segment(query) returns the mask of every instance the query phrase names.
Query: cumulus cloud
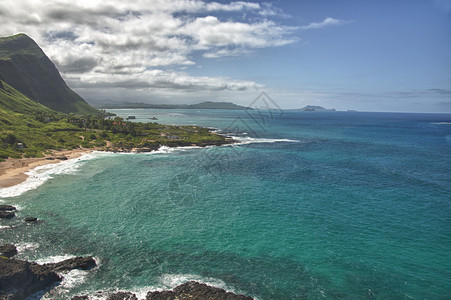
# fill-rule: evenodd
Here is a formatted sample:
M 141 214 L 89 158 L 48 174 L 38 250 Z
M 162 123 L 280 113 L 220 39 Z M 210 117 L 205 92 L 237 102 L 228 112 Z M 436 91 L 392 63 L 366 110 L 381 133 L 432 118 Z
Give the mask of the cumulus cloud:
M 213 2 L 202 0 L 141 0 L 131 1 L 113 0 L 109 1 L 97 0 L 40 0 L 1 0 L 0 5 L 0 13 L 2 17 L 2 28 L 0 34 L 5 35 L 24 32 L 37 41 L 71 84 L 81 89 L 102 88 L 114 86 L 126 89 L 181 90 L 239 91 L 249 89 L 257 89 L 262 86 L 252 81 L 235 80 L 230 78 L 193 76 L 181 71 L 187 67 L 197 64 L 193 56 L 200 52 L 203 57 L 212 59 L 221 57 L 248 54 L 260 48 L 281 46 L 296 42 L 297 38 L 293 34 L 298 28 L 281 25 L 267 18 L 283 14 L 270 4 L 247 1 L 237 1 L 226 3 Z

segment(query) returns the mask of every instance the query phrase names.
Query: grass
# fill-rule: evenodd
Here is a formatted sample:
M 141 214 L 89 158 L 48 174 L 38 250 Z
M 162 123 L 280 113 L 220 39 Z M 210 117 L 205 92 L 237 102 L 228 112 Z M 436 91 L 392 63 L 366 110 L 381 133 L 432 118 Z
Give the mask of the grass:
M 84 148 L 99 148 L 111 151 L 149 151 L 157 149 L 161 146 L 182 146 L 195 145 L 200 146 L 225 144 L 230 142 L 225 137 L 211 133 L 208 129 L 196 126 L 173 126 L 154 123 L 139 123 L 126 121 L 118 117 L 113 119 L 102 116 L 83 117 L 56 112 L 28 98 L 4 82 L 0 80 L 0 161 L 10 157 L 14 158 L 29 157 L 41 157 L 53 150 Z

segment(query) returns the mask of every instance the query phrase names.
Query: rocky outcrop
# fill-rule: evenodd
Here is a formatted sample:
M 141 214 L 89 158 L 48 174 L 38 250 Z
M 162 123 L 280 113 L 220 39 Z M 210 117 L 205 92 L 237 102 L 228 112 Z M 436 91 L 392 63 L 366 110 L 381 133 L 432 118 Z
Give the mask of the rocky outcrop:
M 190 281 L 176 287 L 171 291 L 163 291 L 149 292 L 146 297 L 146 300 L 165 300 L 188 299 L 211 300 L 213 299 L 218 300 L 252 300 L 253 298 L 248 296 L 233 294 L 235 293 L 228 292 L 223 289 L 211 286 L 193 281 Z
M 96 266 L 96 264 L 95 260 L 91 257 L 76 257 L 74 258 L 68 259 L 61 262 L 44 264 L 44 266 L 56 272 L 67 271 L 75 269 L 88 270 Z
M 27 223 L 35 223 L 39 220 L 35 217 L 27 217 L 23 220 Z
M 12 300 L 17 299 L 24 299 L 28 296 L 39 291 L 47 289 L 57 282 L 61 281 L 61 277 L 51 270 L 50 269 L 40 265 L 21 260 L 17 260 L 4 258 L 0 258 L 0 299 L 8 299 Z
M 10 258 L 14 256 L 18 253 L 17 250 L 17 249 L 14 245 L 10 244 L 6 244 L 2 246 L 0 246 L 0 256 L 1 256 L 5 257 Z
M 56 263 L 51 263 L 40 265 L 36 263 L 13 259 L 8 258 L 17 254 L 17 250 L 15 246 L 11 244 L 0 246 L 0 299 L 10 300 L 23 299 L 37 292 L 48 289 L 62 280 L 62 278 L 57 272 L 79 269 L 85 270 L 90 269 L 96 265 L 95 260 L 91 257 L 77 257 L 69 259 Z M 228 292 L 223 289 L 192 281 L 176 286 L 173 290 L 148 292 L 146 296 L 146 300 L 182 300 L 187 299 L 210 300 L 251 300 L 254 298 L 247 296 Z M 138 300 L 137 296 L 130 292 L 123 292 L 121 291 L 107 296 L 107 300 Z M 90 296 L 74 296 L 71 300 L 89 300 Z
M 15 211 L 16 209 L 16 207 L 9 205 L 0 205 L 0 211 Z
M 148 292 L 146 296 L 146 300 L 222 300 L 253 300 L 253 297 L 228 292 L 223 289 L 211 286 L 193 281 L 189 281 L 172 289 L 174 290 Z M 117 292 L 108 296 L 106 300 L 138 300 L 137 296 L 130 292 Z M 92 298 L 88 296 L 75 296 L 70 300 L 87 300 Z M 98 299 L 95 296 L 91 299 Z
M 16 216 L 14 211 L 16 211 L 16 207 L 9 205 L 0 205 L 0 218 L 10 219 Z
M 0 211 L 0 218 L 9 219 L 13 218 L 15 217 L 15 213 L 12 211 Z
M 63 279 L 55 272 L 67 271 L 75 269 L 81 269 L 86 270 L 91 268 L 96 265 L 95 260 L 91 257 L 78 257 L 70 259 L 57 263 L 53 263 L 41 265 L 21 260 L 9 259 L 5 257 L 0 257 L 0 299 L 8 299 L 12 300 L 19 299 L 24 299 L 30 295 L 39 291 L 47 289 Z M 12 250 L 11 245 L 5 245 L 7 250 Z
M 130 292 L 118 292 L 113 294 L 112 294 L 107 297 L 107 300 L 138 300 L 138 299 L 135 294 L 134 294 Z

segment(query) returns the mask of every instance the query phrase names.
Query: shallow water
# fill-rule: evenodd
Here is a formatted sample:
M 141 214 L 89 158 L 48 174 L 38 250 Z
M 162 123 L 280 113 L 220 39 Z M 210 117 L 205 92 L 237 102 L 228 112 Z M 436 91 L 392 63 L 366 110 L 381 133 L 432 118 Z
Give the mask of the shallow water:
M 46 183 L 11 199 L 2 191 L 2 202 L 20 206 L 20 212 L 15 220 L 0 220 L 0 242 L 19 243 L 20 258 L 45 261 L 56 260 L 55 256 L 94 255 L 100 265 L 89 272 L 70 272 L 62 284 L 44 297 L 57 299 L 104 290 L 131 290 L 144 297 L 146 291 L 173 287 L 188 280 L 197 280 L 263 299 L 354 299 L 371 298 L 390 299 L 425 298 L 429 299 L 450 298 L 451 278 L 451 162 L 451 115 L 362 113 L 311 113 L 285 112 L 280 114 L 252 115 L 243 111 L 143 110 L 114 110 L 121 116 L 135 115 L 140 122 L 154 116 L 166 124 L 193 124 L 218 128 L 243 140 L 239 145 L 206 148 L 170 149 L 148 154 L 124 154 L 98 153 L 59 166 L 66 171 L 36 176 Z M 31 214 L 43 221 L 36 225 L 25 225 L 20 219 Z

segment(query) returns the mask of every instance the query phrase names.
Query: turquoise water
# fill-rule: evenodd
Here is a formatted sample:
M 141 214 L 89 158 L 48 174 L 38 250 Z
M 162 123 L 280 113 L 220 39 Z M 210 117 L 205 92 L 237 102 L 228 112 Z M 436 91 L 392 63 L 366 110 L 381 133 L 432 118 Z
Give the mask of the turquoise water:
M 77 255 L 94 255 L 100 266 L 88 272 L 77 271 L 67 274 L 65 281 L 44 298 L 65 299 L 73 295 L 120 289 L 138 292 L 141 297 L 149 290 L 171 288 L 187 280 L 198 280 L 261 299 L 451 299 L 451 115 L 363 113 L 348 112 L 322 113 L 279 112 L 272 114 L 259 112 L 196 110 L 113 110 L 121 116 L 135 115 L 138 121 L 148 121 L 153 116 L 167 124 L 193 124 L 218 128 L 241 139 L 243 143 L 233 146 L 169 150 L 151 154 L 96 154 L 85 157 L 37 188 L 15 197 L 2 199 L 3 203 L 16 205 L 21 209 L 15 221 L 0 220 L 0 243 L 11 242 L 19 245 L 21 252 L 19 257 L 42 262 Z M 20 219 L 30 215 L 38 217 L 43 222 L 32 226 L 23 225 Z

